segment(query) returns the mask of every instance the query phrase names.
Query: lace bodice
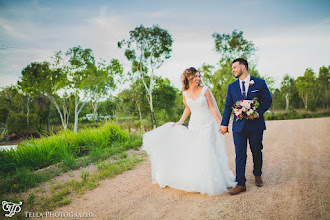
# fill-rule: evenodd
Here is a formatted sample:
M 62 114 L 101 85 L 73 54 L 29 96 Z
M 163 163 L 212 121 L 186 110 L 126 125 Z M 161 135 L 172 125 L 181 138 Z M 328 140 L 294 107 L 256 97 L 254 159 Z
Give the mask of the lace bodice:
M 210 126 L 215 120 L 209 108 L 205 93 L 208 88 L 205 85 L 202 89 L 202 92 L 200 96 L 196 99 L 195 100 L 190 98 L 186 91 L 183 92 L 184 95 L 186 100 L 186 104 L 187 104 L 191 111 L 190 122 L 189 120 L 188 128 L 200 128 L 206 126 Z

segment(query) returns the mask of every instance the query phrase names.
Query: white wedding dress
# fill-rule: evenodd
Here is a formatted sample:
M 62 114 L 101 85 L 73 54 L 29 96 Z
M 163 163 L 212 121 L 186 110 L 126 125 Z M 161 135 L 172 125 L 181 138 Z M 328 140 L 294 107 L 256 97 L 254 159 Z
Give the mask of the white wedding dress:
M 198 192 L 203 194 L 214 195 L 220 194 L 228 191 L 227 187 L 236 187 L 235 177 L 229 169 L 224 137 L 219 131 L 219 127 L 209 108 L 205 93 L 208 88 L 204 85 L 201 96 L 194 100 L 188 97 L 187 92 L 183 92 L 191 112 L 190 120 L 187 128 L 181 125 L 177 125 L 173 127 L 173 122 L 167 123 L 155 129 L 145 133 L 143 136 L 143 145 L 142 149 L 146 151 L 151 162 L 152 174 L 152 182 L 159 184 L 162 188 L 166 186 L 190 192 Z

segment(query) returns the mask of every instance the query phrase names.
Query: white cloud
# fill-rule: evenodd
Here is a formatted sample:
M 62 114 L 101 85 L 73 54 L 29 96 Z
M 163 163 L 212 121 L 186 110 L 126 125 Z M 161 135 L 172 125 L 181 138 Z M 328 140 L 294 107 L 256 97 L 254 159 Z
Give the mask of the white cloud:
M 20 29 L 15 27 L 11 22 L 5 19 L 1 18 L 0 19 L 0 26 L 2 30 L 3 28 L 4 33 L 5 33 L 9 36 L 13 38 L 17 38 L 18 39 L 23 40 L 27 39 L 27 35 L 23 32 L 19 31 Z
M 97 60 L 101 58 L 108 60 L 112 58 L 118 58 L 125 66 L 125 70 L 129 71 L 130 65 L 124 55 L 124 50 L 117 48 L 117 41 L 129 38 L 129 31 L 141 24 L 147 25 L 158 24 L 169 31 L 174 41 L 172 55 L 157 72 L 158 75 L 169 78 L 177 88 L 181 88 L 180 76 L 184 69 L 191 66 L 199 68 L 204 62 L 215 66 L 220 57 L 214 50 L 214 42 L 211 35 L 215 32 L 224 33 L 229 33 L 235 28 L 244 31 L 244 37 L 254 42 L 259 49 L 257 53 L 259 60 L 257 67 L 261 74 L 266 74 L 275 78 L 278 84 L 286 72 L 296 77 L 303 74 L 307 67 L 312 67 L 316 73 L 321 65 L 330 65 L 330 39 L 329 18 L 324 19 L 313 25 L 302 25 L 289 30 L 293 26 L 264 25 L 248 23 L 242 25 L 233 21 L 220 19 L 216 22 L 212 21 L 207 23 L 206 15 L 201 12 L 196 18 L 206 25 L 191 23 L 186 20 L 174 22 L 170 19 L 182 18 L 167 9 L 155 11 L 146 9 L 144 13 L 131 10 L 121 14 L 114 8 L 102 6 L 92 14 L 88 14 L 78 22 L 76 17 L 75 22 L 57 23 L 51 18 L 53 22 L 49 24 L 28 19 L 32 12 L 26 12 L 22 9 L 18 10 L 17 15 L 22 12 L 25 16 L 17 18 L 0 17 L 0 28 L 5 31 L 0 35 L 17 42 L 17 47 L 0 53 L 0 78 L 1 86 L 15 82 L 23 67 L 34 61 L 48 60 L 55 50 L 66 50 L 71 47 L 80 45 L 84 48 L 91 48 Z M 46 8 L 39 11 L 42 15 L 52 12 L 51 8 Z M 260 4 L 261 0 L 254 0 L 253 4 Z M 74 15 L 80 15 L 84 12 L 74 12 Z M 65 9 L 65 13 L 69 13 L 69 9 Z M 68 14 L 63 14 L 69 18 Z M 168 16 L 172 18 L 167 20 Z
M 259 38 L 252 39 L 255 44 L 259 47 L 258 55 L 259 57 L 258 68 L 261 74 L 266 74 L 276 79 L 277 86 L 279 84 L 286 72 L 295 78 L 304 74 L 306 68 L 311 67 L 317 74 L 320 67 L 324 65 L 329 65 L 330 55 L 329 50 L 330 52 L 330 31 L 324 28 L 325 26 L 318 26 L 309 26 L 288 30 L 283 30 L 268 36 L 263 36 Z

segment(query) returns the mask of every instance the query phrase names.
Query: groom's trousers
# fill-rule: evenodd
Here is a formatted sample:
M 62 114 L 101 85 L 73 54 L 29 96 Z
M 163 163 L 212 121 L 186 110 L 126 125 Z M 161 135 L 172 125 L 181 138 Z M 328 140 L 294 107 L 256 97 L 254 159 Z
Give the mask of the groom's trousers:
M 246 179 L 245 176 L 246 165 L 247 155 L 247 141 L 248 139 L 253 158 L 253 162 L 254 166 L 253 173 L 256 176 L 261 176 L 262 172 L 262 151 L 263 147 L 262 143 L 263 135 L 263 131 L 248 132 L 245 127 L 241 132 L 233 132 L 236 156 L 236 180 L 238 183 L 238 185 L 245 186 Z

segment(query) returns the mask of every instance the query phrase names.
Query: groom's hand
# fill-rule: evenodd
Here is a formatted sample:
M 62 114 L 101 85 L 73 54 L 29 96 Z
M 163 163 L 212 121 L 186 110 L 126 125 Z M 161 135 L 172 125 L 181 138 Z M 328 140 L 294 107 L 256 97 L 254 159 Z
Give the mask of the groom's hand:
M 254 114 L 248 118 L 252 120 L 259 117 L 259 115 L 257 114 Z
M 228 127 L 222 126 L 220 126 L 219 132 L 224 135 L 224 134 L 229 133 L 228 131 Z

